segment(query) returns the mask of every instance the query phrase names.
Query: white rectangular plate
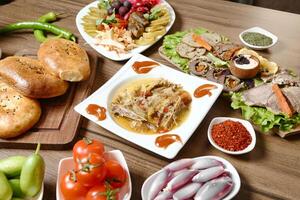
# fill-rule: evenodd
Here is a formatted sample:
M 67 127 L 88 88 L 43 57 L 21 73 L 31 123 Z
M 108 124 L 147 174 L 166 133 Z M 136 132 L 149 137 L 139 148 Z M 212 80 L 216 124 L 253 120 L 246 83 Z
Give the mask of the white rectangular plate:
M 167 6 L 165 7 L 169 10 L 170 16 L 170 22 L 167 26 L 166 29 L 166 33 L 163 35 L 158 37 L 154 43 L 150 45 L 140 46 L 124 54 L 118 54 L 115 52 L 106 50 L 103 46 L 97 45 L 95 39 L 89 35 L 85 32 L 82 23 L 83 23 L 82 18 L 89 13 L 89 8 L 93 7 L 97 7 L 98 1 L 95 1 L 89 4 L 80 10 L 76 17 L 76 26 L 84 40 L 94 49 L 99 53 L 108 58 L 112 60 L 119 61 L 126 60 L 130 58 L 135 54 L 141 53 L 150 47 L 154 44 L 166 34 L 170 29 L 174 23 L 175 21 L 176 16 L 174 10 L 168 2 L 164 0 L 161 0 L 160 4 Z
M 219 84 L 197 77 L 189 75 L 161 64 L 157 67 L 154 67 L 151 71 L 146 74 L 137 74 L 132 68 L 133 63 L 136 61 L 153 61 L 149 58 L 139 54 L 132 57 L 112 78 L 90 96 L 75 107 L 76 111 L 85 117 L 117 135 L 155 153 L 170 159 L 174 158 L 190 137 L 206 115 L 222 91 L 223 86 Z M 212 84 L 218 87 L 215 89 L 211 90 L 212 94 L 209 98 L 207 95 L 201 98 L 192 97 L 191 108 L 190 112 L 184 122 L 178 127 L 167 133 L 176 134 L 180 136 L 182 141 L 182 144 L 178 142 L 174 143 L 165 149 L 157 147 L 155 144 L 155 139 L 159 134 L 148 135 L 140 134 L 126 130 L 117 124 L 113 119 L 108 110 L 107 113 L 107 118 L 100 122 L 96 117 L 87 113 L 86 109 L 89 104 L 97 104 L 106 108 L 110 107 L 111 100 L 114 93 L 120 86 L 130 80 L 139 79 L 142 78 L 164 78 L 174 83 L 182 85 L 184 90 L 188 91 L 193 97 L 194 90 L 204 84 Z

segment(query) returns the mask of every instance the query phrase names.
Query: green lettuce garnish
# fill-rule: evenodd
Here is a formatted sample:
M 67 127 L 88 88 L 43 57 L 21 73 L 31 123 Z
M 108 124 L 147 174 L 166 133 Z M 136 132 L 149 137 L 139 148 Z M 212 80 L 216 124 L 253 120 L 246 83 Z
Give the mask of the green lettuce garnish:
M 223 66 L 227 67 L 228 65 L 228 63 L 218 58 L 211 53 L 209 53 L 208 52 L 207 57 L 213 61 L 214 65 L 214 66 L 219 67 L 223 67 Z
M 176 64 L 185 72 L 189 72 L 188 63 L 189 60 L 185 58 L 183 58 L 176 52 L 176 48 L 178 44 L 182 41 L 182 39 L 187 33 L 192 32 L 193 32 L 200 35 L 207 32 L 209 30 L 203 28 L 199 28 L 188 31 L 180 32 L 177 32 L 173 34 L 165 36 L 163 42 L 163 53 Z
M 233 93 L 231 96 L 232 104 L 231 102 L 231 107 L 234 109 L 241 109 L 242 113 L 242 116 L 247 120 L 251 120 L 254 124 L 258 125 L 263 132 L 267 132 L 271 130 L 272 128 L 277 127 L 281 130 L 284 131 L 289 131 L 293 128 L 298 124 L 300 123 L 300 113 L 296 114 L 291 117 L 286 116 L 282 114 L 275 114 L 267 109 L 262 107 L 250 106 L 246 105 L 242 98 L 242 97 L 241 93 Z

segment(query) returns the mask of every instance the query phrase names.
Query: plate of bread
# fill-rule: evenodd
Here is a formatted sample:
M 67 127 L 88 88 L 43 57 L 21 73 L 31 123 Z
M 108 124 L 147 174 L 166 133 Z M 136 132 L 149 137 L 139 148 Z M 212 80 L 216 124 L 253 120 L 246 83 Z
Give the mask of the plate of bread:
M 72 105 L 81 101 L 88 95 L 95 73 L 96 59 L 90 55 L 76 43 L 65 39 L 54 38 L 48 40 L 41 44 L 38 50 L 32 50 L 36 56 L 22 54 L 18 54 L 4 58 L 0 60 L 0 143 L 26 143 L 33 144 L 39 142 L 49 144 L 65 144 L 71 142 L 74 137 L 80 121 L 80 117 L 71 109 Z

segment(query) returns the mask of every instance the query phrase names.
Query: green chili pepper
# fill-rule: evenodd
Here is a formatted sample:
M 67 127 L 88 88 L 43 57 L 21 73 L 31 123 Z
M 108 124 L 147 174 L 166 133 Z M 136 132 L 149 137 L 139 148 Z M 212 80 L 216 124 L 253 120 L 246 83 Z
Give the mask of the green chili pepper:
M 48 23 L 42 22 L 27 21 L 23 22 L 19 22 L 11 24 L 8 25 L 0 29 L 0 34 L 8 33 L 13 31 L 25 29 L 37 29 L 47 31 L 64 38 L 69 40 L 76 41 L 76 39 L 74 35 L 70 32 L 57 26 Z
M 24 200 L 24 198 L 20 198 L 14 197 L 10 200 Z
M 22 198 L 26 197 L 25 196 L 22 191 L 20 187 L 20 180 L 18 179 L 12 179 L 8 180 L 8 181 L 13 191 L 13 197 Z
M 38 19 L 38 22 L 52 22 L 57 20 L 57 16 L 54 12 L 50 12 L 42 16 Z M 34 35 L 37 41 L 41 42 L 41 43 L 45 41 L 48 38 L 43 34 L 45 33 L 41 30 L 34 30 Z
M 20 177 L 20 186 L 23 193 L 27 196 L 33 197 L 34 196 L 39 192 L 42 186 L 44 177 L 45 169 L 45 163 L 41 155 L 38 154 L 38 153 L 40 149 L 40 144 L 38 144 L 37 148 L 34 154 L 28 157 L 23 166 Z
M 19 176 L 23 165 L 26 160 L 26 157 L 24 156 L 13 156 L 0 160 L 0 171 L 2 171 L 6 176 L 10 178 L 14 177 Z
M 7 179 L 3 172 L 0 171 L 0 187 L 1 185 L 0 194 L 0 200 L 10 200 L 12 198 L 13 192 Z

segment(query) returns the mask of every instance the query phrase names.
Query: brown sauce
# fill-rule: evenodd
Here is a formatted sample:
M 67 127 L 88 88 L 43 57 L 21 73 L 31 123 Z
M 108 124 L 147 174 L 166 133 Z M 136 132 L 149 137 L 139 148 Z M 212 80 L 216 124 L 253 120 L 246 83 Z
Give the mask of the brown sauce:
M 212 84 L 205 84 L 200 86 L 194 91 L 194 97 L 199 98 L 200 98 L 206 95 L 211 96 L 212 94 L 210 90 L 215 89 L 218 87 Z
M 88 114 L 96 116 L 98 119 L 99 120 L 101 121 L 106 119 L 106 110 L 105 108 L 100 106 L 96 104 L 89 104 L 87 108 L 86 109 L 86 110 Z
M 155 143 L 156 146 L 162 148 L 166 149 L 167 147 L 175 142 L 179 142 L 182 143 L 182 141 L 180 137 L 181 136 L 179 136 L 175 134 L 167 134 L 160 136 L 156 138 Z
M 136 61 L 132 66 L 133 69 L 136 73 L 141 74 L 147 73 L 153 69 L 154 67 L 159 66 L 159 64 L 155 62 L 151 61 L 140 61 L 142 62 Z

